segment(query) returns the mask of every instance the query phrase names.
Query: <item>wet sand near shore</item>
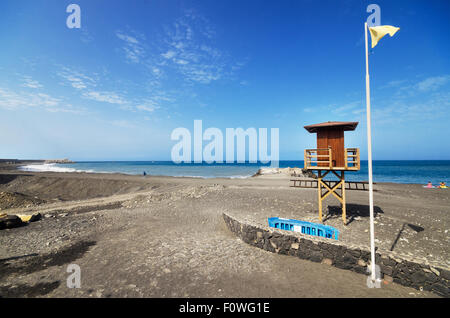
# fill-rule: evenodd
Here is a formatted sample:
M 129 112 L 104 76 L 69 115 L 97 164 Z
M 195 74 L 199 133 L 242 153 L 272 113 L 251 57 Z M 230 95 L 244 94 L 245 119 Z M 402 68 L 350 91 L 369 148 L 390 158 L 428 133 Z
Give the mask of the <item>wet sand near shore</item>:
M 221 213 L 228 212 L 264 225 L 270 215 L 317 222 L 317 193 L 315 189 L 290 188 L 289 177 L 267 176 L 244 179 L 211 179 L 140 176 L 109 174 L 30 172 L 0 169 L 0 192 L 22 195 L 20 203 L 1 207 L 2 211 L 12 214 L 22 212 L 40 212 L 44 218 L 22 227 L 0 231 L 0 295 L 4 297 L 12 296 L 43 297 L 436 297 L 435 295 L 391 283 L 379 289 L 369 289 L 366 285 L 366 276 L 325 265 L 264 251 L 246 244 L 235 237 L 225 226 Z M 449 235 L 450 189 L 425 189 L 420 185 L 376 184 L 375 201 L 377 246 L 381 249 L 400 251 L 449 268 Z M 349 225 L 342 225 L 338 201 L 329 198 L 324 208 L 325 224 L 339 228 L 343 242 L 369 242 L 368 225 L 368 192 L 347 190 Z M 82 285 L 80 289 L 69 289 L 66 285 L 68 264 L 77 264 L 81 267 Z

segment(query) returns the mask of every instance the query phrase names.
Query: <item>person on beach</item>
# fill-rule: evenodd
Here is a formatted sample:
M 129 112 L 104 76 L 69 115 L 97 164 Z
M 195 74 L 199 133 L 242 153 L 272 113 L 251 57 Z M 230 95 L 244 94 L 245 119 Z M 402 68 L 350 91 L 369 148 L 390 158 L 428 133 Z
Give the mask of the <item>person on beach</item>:
M 431 182 L 429 181 L 427 185 L 427 188 L 432 188 L 433 187 Z
M 439 188 L 448 188 L 448 186 L 446 186 L 445 182 L 440 182 Z
M 143 176 L 146 176 L 146 172 L 144 170 L 143 172 Z

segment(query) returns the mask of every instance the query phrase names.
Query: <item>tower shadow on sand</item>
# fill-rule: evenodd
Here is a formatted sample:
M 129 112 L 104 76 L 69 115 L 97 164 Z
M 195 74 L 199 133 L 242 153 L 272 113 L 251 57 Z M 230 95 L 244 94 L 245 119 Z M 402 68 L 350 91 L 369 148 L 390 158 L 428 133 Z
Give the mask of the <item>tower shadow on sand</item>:
M 350 204 L 346 204 L 347 216 L 347 225 L 349 225 L 356 217 L 369 218 L 370 214 L 370 210 L 369 205 Z M 342 214 L 342 210 L 341 206 L 328 206 L 327 214 L 324 219 L 324 222 L 329 219 L 340 218 Z M 374 217 L 381 213 L 384 214 L 384 212 L 379 206 L 374 206 Z

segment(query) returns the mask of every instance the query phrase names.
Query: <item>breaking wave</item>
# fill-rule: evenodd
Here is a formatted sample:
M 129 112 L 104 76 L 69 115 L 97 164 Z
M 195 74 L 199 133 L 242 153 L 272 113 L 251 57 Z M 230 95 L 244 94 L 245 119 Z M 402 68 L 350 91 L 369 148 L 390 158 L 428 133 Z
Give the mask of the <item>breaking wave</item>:
M 49 163 L 51 164 L 34 164 L 23 166 L 18 167 L 18 169 L 22 171 L 37 172 L 95 172 L 92 170 L 78 170 L 74 168 L 62 167 L 58 166 L 53 163 Z

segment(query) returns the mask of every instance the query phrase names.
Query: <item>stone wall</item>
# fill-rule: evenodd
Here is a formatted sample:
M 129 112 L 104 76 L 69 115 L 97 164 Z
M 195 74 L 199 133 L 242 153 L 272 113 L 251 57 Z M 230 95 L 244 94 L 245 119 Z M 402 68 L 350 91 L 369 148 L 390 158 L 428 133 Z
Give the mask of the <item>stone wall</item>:
M 271 252 L 293 256 L 312 261 L 325 263 L 342 269 L 351 270 L 368 276 L 367 266 L 370 262 L 370 250 L 361 246 L 345 245 L 339 241 L 306 235 L 295 232 L 282 230 L 250 224 L 247 222 L 238 220 L 234 217 L 223 214 L 224 221 L 229 229 L 243 241 L 251 245 Z M 399 256 L 395 253 L 386 251 L 387 252 L 376 253 L 376 262 L 380 267 L 382 276 L 386 281 L 398 283 L 405 286 L 431 291 L 441 296 L 450 297 L 450 290 L 449 286 L 450 274 L 449 270 L 430 265 L 426 262 L 416 261 Z

